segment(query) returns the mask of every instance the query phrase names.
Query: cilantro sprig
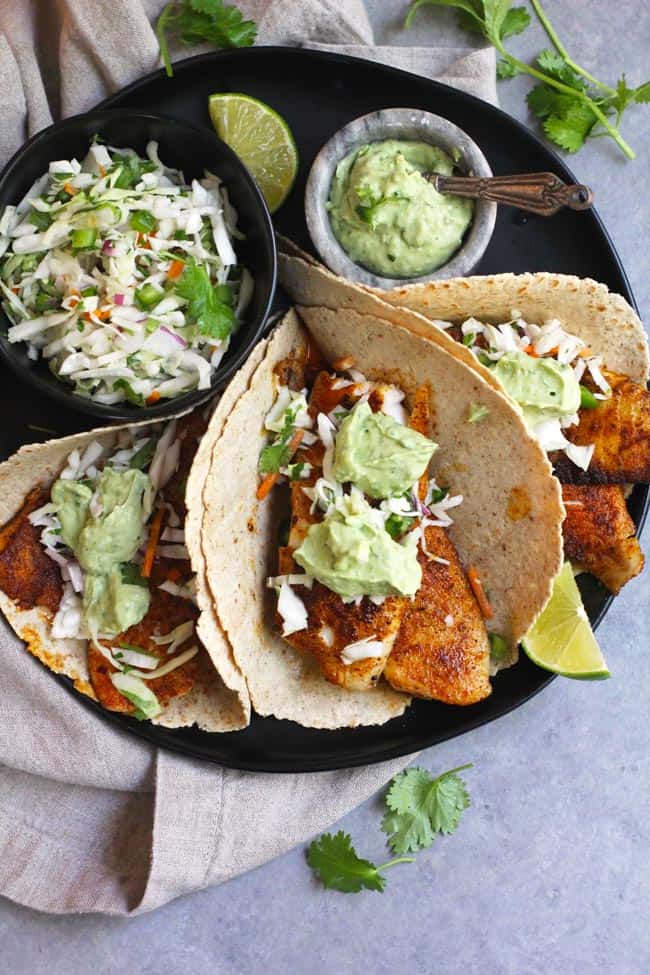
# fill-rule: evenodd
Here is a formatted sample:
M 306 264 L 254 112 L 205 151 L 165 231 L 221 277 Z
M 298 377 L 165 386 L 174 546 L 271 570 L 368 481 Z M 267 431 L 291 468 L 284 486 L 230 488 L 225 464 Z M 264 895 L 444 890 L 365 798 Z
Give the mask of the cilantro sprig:
M 337 834 L 325 833 L 310 843 L 306 853 L 307 862 L 326 888 L 348 893 L 355 893 L 365 889 L 383 892 L 387 883 L 383 872 L 397 864 L 414 862 L 414 858 L 402 855 L 431 846 L 436 834 L 450 834 L 457 829 L 462 812 L 471 804 L 464 782 L 457 773 L 473 766 L 467 764 L 444 773 L 434 778 L 424 769 L 416 767 L 407 770 L 394 777 L 385 796 L 387 810 L 382 821 L 382 829 L 388 836 L 387 843 L 397 857 L 379 865 L 359 856 L 353 846 L 350 835 L 340 830 Z
M 216 339 L 224 339 L 232 332 L 236 325 L 236 319 L 232 303 L 232 289 L 227 285 L 213 285 L 204 266 L 193 264 L 187 264 L 175 288 L 177 294 L 188 301 L 189 315 L 197 322 L 199 333 Z
M 605 135 L 611 137 L 625 155 L 632 160 L 636 153 L 621 134 L 619 126 L 624 113 L 630 106 L 650 103 L 650 81 L 633 88 L 627 85 L 625 74 L 621 75 L 614 87 L 602 82 L 572 59 L 553 27 L 539 0 L 531 0 L 532 7 L 553 47 L 539 53 L 534 66 L 519 60 L 506 49 L 504 40 L 526 29 L 532 21 L 527 7 L 512 7 L 512 0 L 411 0 L 404 27 L 410 27 L 417 12 L 424 6 L 450 7 L 455 9 L 463 26 L 481 34 L 494 46 L 500 56 L 497 66 L 498 79 L 507 79 L 524 73 L 535 79 L 537 83 L 527 96 L 528 107 L 538 117 L 549 140 L 568 152 L 577 152 L 589 137 Z
M 192 45 L 207 42 L 218 48 L 227 48 L 251 46 L 255 41 L 257 30 L 255 21 L 245 20 L 237 7 L 223 4 L 223 0 L 173 0 L 164 7 L 156 23 L 155 29 L 160 49 L 160 54 L 168 76 L 173 76 L 169 47 L 169 40 L 173 38 L 187 45 Z
M 458 826 L 461 814 L 470 804 L 469 796 L 464 783 L 457 773 L 473 766 L 467 764 L 444 773 L 435 779 L 424 769 L 417 767 L 406 770 L 395 777 L 386 796 L 387 811 L 382 821 L 382 829 L 388 836 L 388 843 L 392 851 L 399 854 L 430 847 L 437 833 L 453 833 Z
M 333 889 L 346 893 L 355 893 L 365 889 L 384 892 L 386 881 L 381 872 L 399 863 L 413 862 L 413 857 L 399 857 L 377 866 L 370 861 L 359 857 L 353 847 L 350 835 L 340 831 L 335 834 L 325 833 L 311 843 L 307 851 L 307 860 L 311 868 L 319 877 L 325 888 Z

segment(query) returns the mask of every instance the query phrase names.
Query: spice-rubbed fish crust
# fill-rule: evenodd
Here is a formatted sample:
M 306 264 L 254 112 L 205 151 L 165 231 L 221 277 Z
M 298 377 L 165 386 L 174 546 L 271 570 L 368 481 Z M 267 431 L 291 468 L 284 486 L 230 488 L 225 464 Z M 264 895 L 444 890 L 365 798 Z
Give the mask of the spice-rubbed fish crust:
M 619 374 L 604 373 L 612 388 L 612 397 L 602 401 L 596 409 L 580 409 L 580 423 L 563 431 L 568 439 L 579 445 L 595 444 L 593 457 L 586 472 L 576 467 L 563 455 L 554 458 L 556 472 L 561 482 L 586 484 L 599 483 L 650 483 L 650 392 L 642 386 Z
M 455 705 L 469 705 L 484 699 L 492 692 L 489 677 L 489 643 L 484 621 L 453 544 L 443 529 L 438 527 L 426 527 L 427 551 L 447 560 L 449 565 L 430 560 L 422 551 L 419 556 L 423 574 L 420 590 L 404 615 L 399 633 L 384 671 L 384 676 L 394 688 L 421 698 L 432 699 Z
M 577 567 L 594 575 L 615 595 L 631 579 L 640 573 L 644 564 L 644 558 L 635 531 L 635 527 L 627 509 L 622 487 L 618 485 L 564 485 L 562 489 L 566 512 L 563 528 L 565 557 Z
M 152 637 L 168 633 L 183 623 L 198 618 L 198 610 L 190 601 L 172 595 L 155 587 L 151 593 L 151 601 L 148 612 L 140 622 L 109 641 L 100 641 L 108 646 L 118 647 L 122 643 L 131 645 L 159 657 L 161 665 L 168 659 L 167 654 L 168 645 L 157 645 Z M 109 676 L 117 671 L 97 648 L 88 643 L 88 665 L 91 682 L 101 704 L 108 709 L 131 714 L 136 708 L 114 686 Z M 154 693 L 163 707 L 175 698 L 185 695 L 193 688 L 196 679 L 199 653 L 184 664 L 161 677 L 148 681 L 148 685 Z M 181 652 L 190 648 L 195 640 L 191 638 L 178 648 L 176 652 Z
M 30 513 L 49 501 L 49 492 L 40 486 L 35 488 L 28 494 L 22 507 L 9 522 L 0 528 L 0 587 L 21 609 L 29 609 L 39 605 L 54 617 L 58 608 L 63 591 L 59 567 L 46 554 L 40 541 L 41 529 L 32 526 L 28 519 Z

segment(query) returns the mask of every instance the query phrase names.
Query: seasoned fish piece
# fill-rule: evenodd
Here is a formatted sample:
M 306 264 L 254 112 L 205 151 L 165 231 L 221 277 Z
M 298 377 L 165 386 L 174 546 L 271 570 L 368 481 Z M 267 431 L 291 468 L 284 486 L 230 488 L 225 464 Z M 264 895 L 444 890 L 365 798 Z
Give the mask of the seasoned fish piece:
M 626 506 L 623 488 L 617 484 L 583 485 L 564 485 L 562 489 L 566 515 L 563 527 L 565 557 L 577 567 L 596 576 L 615 595 L 631 579 L 640 573 L 644 564 L 644 559 L 635 531 L 635 527 Z
M 421 551 L 419 558 L 423 573 L 421 587 L 413 603 L 407 608 L 399 633 L 384 671 L 384 676 L 394 688 L 421 698 L 438 700 L 448 704 L 467 705 L 483 700 L 492 692 L 489 677 L 489 643 L 484 621 L 453 544 L 441 527 L 426 527 L 425 532 L 428 551 L 448 561 L 448 565 L 431 560 Z
M 425 551 L 421 551 L 418 558 L 422 568 L 422 583 L 415 600 L 408 605 L 397 637 L 383 674 L 393 687 L 422 698 L 439 700 L 449 704 L 464 705 L 482 700 L 492 692 L 489 677 L 489 643 L 483 617 L 459 560 L 455 547 L 444 529 L 438 526 L 427 526 L 424 530 Z M 412 427 L 427 436 L 430 432 L 430 415 L 428 391 L 422 388 L 418 393 L 413 404 L 410 420 Z M 420 498 L 424 499 L 427 488 L 427 476 L 422 477 L 419 488 Z M 435 561 L 430 556 L 444 559 L 447 564 Z
M 619 374 L 604 373 L 612 388 L 612 397 L 602 401 L 596 409 L 580 409 L 580 423 L 563 431 L 568 439 L 579 445 L 595 444 L 594 452 L 588 471 L 581 471 L 562 455 L 554 459 L 557 475 L 563 483 L 646 483 L 650 481 L 650 392 L 642 386 Z
M 403 596 L 389 596 L 379 606 L 366 596 L 357 604 L 344 602 L 338 595 L 315 581 L 312 590 L 297 585 L 294 590 L 305 606 L 308 616 L 308 628 L 286 635 L 285 640 L 296 649 L 314 655 L 326 680 L 350 690 L 367 690 L 379 679 L 396 637 L 407 602 Z M 300 546 L 311 524 L 321 520 L 320 512 L 311 512 L 311 501 L 305 494 L 303 488 L 313 486 L 322 474 L 323 448 L 321 442 L 298 451 L 297 459 L 310 461 L 312 470 L 308 479 L 291 482 L 291 524 L 288 547 L 279 549 L 279 571 L 282 575 L 302 570 L 295 567 L 291 553 Z M 359 394 L 353 386 L 340 386 L 335 376 L 320 371 L 315 380 L 309 402 L 310 411 L 315 418 L 320 413 L 330 413 L 337 405 L 352 406 Z M 349 664 L 342 663 L 341 654 L 346 646 L 367 639 L 384 644 L 384 653 L 376 657 L 368 657 Z

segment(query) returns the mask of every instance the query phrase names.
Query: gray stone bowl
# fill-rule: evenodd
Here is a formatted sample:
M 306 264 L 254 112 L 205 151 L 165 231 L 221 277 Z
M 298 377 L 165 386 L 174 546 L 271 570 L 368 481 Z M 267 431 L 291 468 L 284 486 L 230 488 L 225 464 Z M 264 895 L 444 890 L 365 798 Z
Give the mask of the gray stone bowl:
M 365 144 L 388 139 L 399 139 L 421 141 L 440 147 L 457 160 L 456 167 L 461 175 L 491 177 L 492 171 L 481 149 L 465 132 L 447 119 L 421 110 L 399 108 L 380 110 L 356 119 L 335 133 L 321 149 L 315 159 L 308 178 L 305 195 L 305 213 L 310 236 L 323 261 L 334 272 L 353 281 L 384 289 L 402 286 L 406 282 L 424 282 L 468 275 L 480 261 L 491 239 L 496 219 L 497 204 L 489 201 L 475 201 L 473 218 L 461 246 L 444 265 L 425 275 L 412 278 L 389 278 L 376 274 L 353 262 L 337 240 L 332 229 L 327 208 L 332 179 L 337 165 L 347 154 Z

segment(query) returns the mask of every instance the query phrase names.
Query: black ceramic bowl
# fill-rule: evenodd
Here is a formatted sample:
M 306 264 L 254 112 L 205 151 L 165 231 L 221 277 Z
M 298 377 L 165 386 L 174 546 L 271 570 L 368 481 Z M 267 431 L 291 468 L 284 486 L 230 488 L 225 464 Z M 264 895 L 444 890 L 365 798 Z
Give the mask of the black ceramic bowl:
M 159 155 L 165 164 L 182 171 L 187 181 L 202 177 L 207 168 L 225 182 L 231 200 L 238 213 L 238 225 L 247 239 L 234 242 L 238 258 L 251 272 L 255 281 L 254 292 L 243 321 L 231 338 L 229 349 L 215 372 L 211 389 L 190 392 L 150 407 L 139 407 L 124 403 L 107 406 L 77 395 L 67 385 L 52 374 L 43 360 L 31 363 L 24 343 L 9 344 L 5 334 L 11 323 L 0 308 L 0 354 L 8 366 L 23 380 L 60 403 L 104 420 L 134 420 L 159 418 L 195 406 L 226 385 L 260 338 L 271 306 L 276 282 L 276 253 L 273 227 L 265 202 L 251 175 L 232 150 L 209 129 L 197 128 L 177 119 L 132 111 L 103 110 L 69 118 L 51 126 L 34 136 L 14 155 L 0 175 L 0 208 L 19 202 L 35 180 L 47 171 L 50 160 L 84 158 L 92 138 L 97 134 L 110 145 L 131 148 L 144 155 L 145 146 L 151 139 L 159 142 Z

